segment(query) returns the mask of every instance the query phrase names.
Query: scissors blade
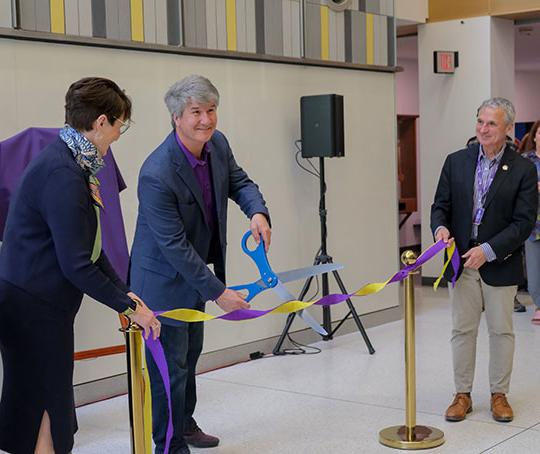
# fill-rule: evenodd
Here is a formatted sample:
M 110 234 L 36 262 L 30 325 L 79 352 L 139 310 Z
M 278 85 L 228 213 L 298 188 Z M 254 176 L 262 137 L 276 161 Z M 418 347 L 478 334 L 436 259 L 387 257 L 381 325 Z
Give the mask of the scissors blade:
M 323 336 L 328 336 L 327 332 L 308 312 L 306 309 L 297 312 L 298 316 L 303 319 L 306 324 L 311 328 L 318 333 Z M 287 289 L 280 281 L 276 286 L 272 287 L 272 289 L 279 297 L 283 302 L 291 301 L 296 299 Z
M 275 273 L 280 283 L 285 283 L 305 279 L 314 276 L 322 274 L 329 273 L 336 270 L 342 269 L 344 266 L 340 264 L 329 263 L 327 264 L 323 264 L 311 266 L 278 273 Z M 256 284 L 262 286 L 266 286 L 262 279 L 261 279 L 256 282 Z

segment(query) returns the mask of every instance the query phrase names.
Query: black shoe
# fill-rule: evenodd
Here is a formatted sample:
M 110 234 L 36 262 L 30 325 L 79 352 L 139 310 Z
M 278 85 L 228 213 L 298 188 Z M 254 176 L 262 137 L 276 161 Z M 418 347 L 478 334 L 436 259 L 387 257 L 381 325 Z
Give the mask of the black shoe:
M 183 446 L 178 448 L 170 450 L 170 454 L 190 454 L 191 452 L 188 446 Z
M 514 312 L 522 313 L 527 311 L 526 307 L 521 303 L 519 301 L 517 298 L 518 297 L 515 297 L 514 302 Z

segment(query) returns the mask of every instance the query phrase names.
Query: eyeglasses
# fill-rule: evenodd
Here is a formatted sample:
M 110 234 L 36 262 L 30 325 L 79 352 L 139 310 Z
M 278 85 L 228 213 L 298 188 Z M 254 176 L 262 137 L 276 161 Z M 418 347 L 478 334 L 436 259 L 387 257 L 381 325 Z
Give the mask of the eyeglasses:
M 120 134 L 124 134 L 130 127 L 134 122 L 130 119 L 127 120 L 127 122 L 125 122 L 116 117 L 114 117 L 115 120 L 120 122 L 121 123 L 120 130 Z

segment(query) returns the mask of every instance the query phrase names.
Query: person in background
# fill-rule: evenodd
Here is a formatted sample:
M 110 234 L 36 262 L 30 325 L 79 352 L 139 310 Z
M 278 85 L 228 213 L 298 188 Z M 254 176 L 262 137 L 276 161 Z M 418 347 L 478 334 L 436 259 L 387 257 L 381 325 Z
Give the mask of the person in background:
M 489 337 L 489 375 L 492 417 L 499 422 L 511 422 L 514 415 L 507 398 L 513 365 L 514 343 L 512 311 L 518 283 L 523 279 L 522 248 L 534 225 L 538 204 L 537 177 L 535 168 L 529 161 L 522 159 L 506 141 L 506 136 L 513 127 L 515 111 L 511 102 L 503 98 L 493 98 L 483 102 L 477 110 L 476 133 L 478 143 L 451 154 L 445 160 L 431 209 L 431 227 L 435 239 L 456 243 L 457 248 L 463 255 L 455 286 L 451 292 L 453 317 L 451 340 L 455 389 L 456 393 L 445 414 L 447 421 L 463 421 L 472 410 L 471 394 L 475 369 L 478 328 L 484 307 Z M 453 278 L 451 269 L 445 272 L 447 279 Z
M 250 307 L 241 294 L 225 287 L 225 261 L 228 199 L 235 201 L 250 220 L 250 229 L 256 242 L 263 241 L 268 250 L 271 236 L 268 211 L 264 199 L 257 186 L 237 164 L 226 137 L 217 129 L 219 94 L 215 86 L 207 79 L 199 75 L 191 75 L 172 85 L 165 95 L 165 102 L 169 111 L 173 129 L 159 146 L 148 157 L 141 168 L 138 187 L 139 209 L 131 260 L 131 276 L 136 290 L 154 311 L 181 308 L 204 310 L 206 301 L 215 301 L 224 312 Z M 167 361 L 171 383 L 173 433 L 169 454 L 186 454 L 190 452 L 188 445 L 203 448 L 219 445 L 219 438 L 202 432 L 193 416 L 197 400 L 195 375 L 196 365 L 202 350 L 204 322 L 188 323 L 163 318 L 161 340 Z M 157 454 L 164 452 L 169 414 L 165 392 L 156 364 L 147 352 L 152 398 L 153 436 Z M 213 264 L 214 274 L 206 265 Z
M 160 334 L 160 323 L 146 306 L 117 276 L 101 247 L 99 212 L 102 203 L 95 174 L 103 167 L 103 158 L 109 147 L 129 126 L 132 102 L 112 80 L 96 77 L 80 79 L 69 87 L 65 100 L 65 125 L 55 142 L 46 147 L 28 166 L 10 203 L 0 255 L 0 348 L 3 364 L 4 378 L 0 408 L 0 451 L 17 454 L 68 454 L 72 449 L 77 428 L 73 390 L 74 320 L 85 294 L 129 317 L 155 338 Z
M 540 206 L 537 214 L 535 226 L 531 234 L 525 243 L 525 253 L 527 276 L 527 289 L 535 305 L 535 311 L 532 318 L 532 323 L 536 325 L 540 325 Z M 540 121 L 536 121 L 529 132 L 523 143 L 524 156 L 532 162 L 536 168 L 538 177 L 537 186 L 540 193 Z

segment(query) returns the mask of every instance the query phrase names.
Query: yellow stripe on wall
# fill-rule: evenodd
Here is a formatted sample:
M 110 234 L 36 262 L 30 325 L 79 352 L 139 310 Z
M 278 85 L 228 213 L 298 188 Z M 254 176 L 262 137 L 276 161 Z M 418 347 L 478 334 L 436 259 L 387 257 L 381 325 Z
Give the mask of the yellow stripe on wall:
M 233 51 L 237 51 L 237 35 L 236 12 L 236 0 L 226 0 L 226 17 L 227 39 L 227 50 Z
M 374 16 L 371 14 L 366 14 L 366 64 L 374 64 Z
M 50 0 L 50 5 L 51 27 L 51 32 L 65 34 L 65 21 L 64 0 Z
M 131 6 L 131 30 L 132 40 L 142 42 L 144 41 L 144 27 L 143 4 L 143 0 L 130 0 Z
M 321 5 L 320 8 L 320 15 L 321 37 L 321 60 L 329 60 L 329 11 L 327 6 Z

